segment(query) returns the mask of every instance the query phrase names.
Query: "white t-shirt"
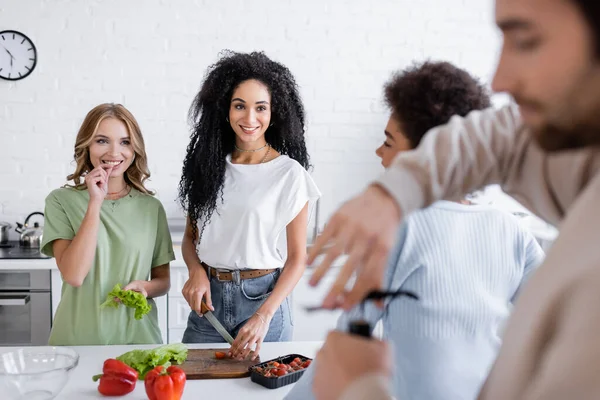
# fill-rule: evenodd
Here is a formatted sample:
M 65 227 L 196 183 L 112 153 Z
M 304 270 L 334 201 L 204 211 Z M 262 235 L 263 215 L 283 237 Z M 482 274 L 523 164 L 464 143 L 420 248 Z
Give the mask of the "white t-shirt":
M 216 208 L 202 235 L 198 248 L 198 253 L 201 260 L 212 267 L 226 269 L 260 269 L 283 268 L 287 251 L 278 246 L 285 234 L 286 227 L 299 213 L 307 202 L 313 203 L 321 194 L 308 172 L 296 161 L 284 155 L 262 164 L 232 164 L 230 154 L 226 160 L 226 167 L 222 201 L 218 199 Z M 198 221 L 198 228 L 200 232 L 203 221 Z

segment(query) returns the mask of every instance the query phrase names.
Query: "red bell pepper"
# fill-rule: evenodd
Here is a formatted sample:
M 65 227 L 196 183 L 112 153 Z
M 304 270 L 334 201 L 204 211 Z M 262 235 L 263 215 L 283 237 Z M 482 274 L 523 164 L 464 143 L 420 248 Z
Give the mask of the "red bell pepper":
M 93 376 L 94 383 L 99 379 L 100 381 L 97 391 L 106 396 L 121 396 L 129 393 L 134 390 L 138 377 L 138 372 L 124 363 L 115 359 L 107 359 L 103 365 L 103 374 Z
M 186 376 L 183 370 L 176 366 L 170 366 L 166 369 L 162 366 L 158 366 L 148 373 L 145 378 L 145 389 L 149 400 L 180 400 L 183 393 L 186 380 Z

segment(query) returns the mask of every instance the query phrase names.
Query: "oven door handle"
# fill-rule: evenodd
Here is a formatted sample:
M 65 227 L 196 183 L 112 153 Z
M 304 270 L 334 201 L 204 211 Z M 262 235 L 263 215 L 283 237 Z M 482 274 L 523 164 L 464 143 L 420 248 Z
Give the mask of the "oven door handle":
M 23 306 L 28 304 L 30 300 L 30 295 L 28 294 L 26 295 L 22 295 L 16 296 L 12 295 L 8 296 L 4 296 L 0 295 L 0 306 Z

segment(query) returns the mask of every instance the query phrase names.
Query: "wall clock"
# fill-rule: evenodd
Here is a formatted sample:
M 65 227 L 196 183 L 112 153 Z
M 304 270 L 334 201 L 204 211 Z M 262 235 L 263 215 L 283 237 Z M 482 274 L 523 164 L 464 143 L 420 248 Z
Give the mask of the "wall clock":
M 22 79 L 31 74 L 35 67 L 37 62 L 37 51 L 35 46 L 31 40 L 24 34 L 13 30 L 0 31 L 0 78 L 7 80 L 14 81 Z

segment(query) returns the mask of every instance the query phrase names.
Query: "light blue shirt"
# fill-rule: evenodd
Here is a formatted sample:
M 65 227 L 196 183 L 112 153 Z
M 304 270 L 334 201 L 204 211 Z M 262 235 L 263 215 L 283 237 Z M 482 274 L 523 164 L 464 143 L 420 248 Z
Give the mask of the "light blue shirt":
M 398 400 L 462 400 L 475 399 L 496 357 L 501 341 L 499 329 L 510 313 L 511 305 L 523 285 L 537 266 L 543 261 L 544 253 L 532 235 L 520 226 L 515 217 L 502 211 L 485 206 L 477 206 L 441 201 L 408 217 L 399 232 L 397 245 L 390 255 L 386 277 L 388 290 L 405 289 L 419 295 L 419 300 L 403 297 L 388 301 L 382 310 L 370 304 L 343 314 L 338 321 L 338 329 L 346 330 L 350 320 L 367 319 L 374 326 L 380 319 L 383 324 L 384 339 L 392 342 L 395 359 L 394 388 Z M 305 400 L 314 398 L 312 392 L 313 366 L 311 366 L 285 399 L 292 400 Z

